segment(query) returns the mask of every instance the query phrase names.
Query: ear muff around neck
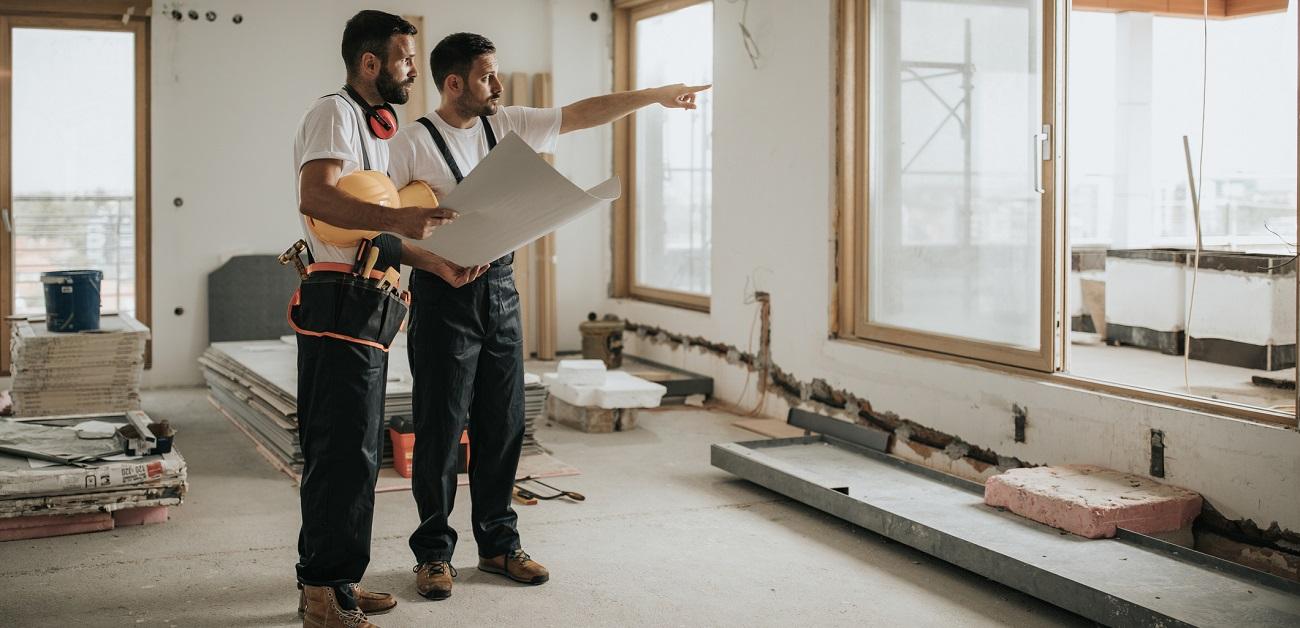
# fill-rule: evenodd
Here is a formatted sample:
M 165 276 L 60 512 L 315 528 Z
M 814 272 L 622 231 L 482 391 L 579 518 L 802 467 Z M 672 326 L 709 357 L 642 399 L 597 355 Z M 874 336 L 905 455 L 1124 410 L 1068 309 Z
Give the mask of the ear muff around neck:
M 391 105 L 386 103 L 378 107 L 372 107 L 368 113 L 367 118 L 371 133 L 377 138 L 383 140 L 387 140 L 393 137 L 396 133 L 398 129 L 398 124 L 395 112 Z
M 349 95 L 362 109 L 368 124 L 367 125 L 372 135 L 378 139 L 383 140 L 391 139 L 396 133 L 398 129 L 398 123 L 395 110 L 388 102 L 375 106 L 370 105 L 349 85 L 345 85 L 344 89 Z

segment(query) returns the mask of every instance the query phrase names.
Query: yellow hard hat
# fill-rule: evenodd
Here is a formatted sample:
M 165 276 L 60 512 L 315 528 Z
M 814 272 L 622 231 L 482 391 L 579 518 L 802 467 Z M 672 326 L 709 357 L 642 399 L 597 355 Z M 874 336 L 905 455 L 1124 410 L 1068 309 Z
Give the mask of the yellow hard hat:
M 402 205 L 398 192 L 390 179 L 382 172 L 370 170 L 358 170 L 340 178 L 336 186 L 340 190 L 363 201 L 389 207 L 398 207 Z M 353 246 L 362 240 L 375 237 L 380 231 L 375 231 L 339 228 L 321 221 L 309 218 L 309 223 L 319 239 L 335 246 Z
M 404 187 L 398 192 L 401 207 L 423 207 L 434 208 L 438 207 L 438 201 L 436 196 L 432 189 L 426 182 L 419 180 L 414 180 Z

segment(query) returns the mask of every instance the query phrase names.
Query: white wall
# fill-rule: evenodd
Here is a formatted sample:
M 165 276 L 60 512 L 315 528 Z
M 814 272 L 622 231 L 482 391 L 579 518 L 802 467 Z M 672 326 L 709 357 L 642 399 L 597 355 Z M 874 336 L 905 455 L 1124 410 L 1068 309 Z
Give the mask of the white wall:
M 552 20 L 551 57 L 555 69 L 553 87 L 554 105 L 561 106 L 595 95 L 608 93 L 612 87 L 611 15 L 608 0 L 550 0 Z M 611 215 L 609 211 L 596 210 L 557 232 L 557 346 L 561 351 L 580 349 L 578 325 L 608 295 Z M 607 126 L 561 135 L 555 157 L 555 166 L 563 174 L 584 188 L 597 184 L 612 174 L 612 127 Z M 589 15 L 597 13 L 597 21 L 592 22 Z
M 155 14 L 152 29 L 153 306 L 154 364 L 145 381 L 150 386 L 200 383 L 196 358 L 207 345 L 206 276 L 232 254 L 279 253 L 300 236 L 293 191 L 292 142 L 299 119 L 316 98 L 339 88 L 345 76 L 339 49 L 344 22 L 361 8 L 375 8 L 401 14 L 425 16 L 423 38 L 426 53 L 445 34 L 465 30 L 480 33 L 495 41 L 502 69 L 532 73 L 551 70 L 550 4 L 541 0 L 482 0 L 471 2 L 406 0 L 371 3 L 356 1 L 317 2 L 306 0 L 211 0 L 185 7 L 218 12 L 218 21 L 180 22 Z M 439 102 L 434 87 L 421 76 L 430 108 Z M 230 23 L 235 12 L 245 17 L 241 25 Z M 180 209 L 171 204 L 176 196 L 185 199 Z M 175 307 L 184 307 L 183 316 L 172 314 Z M 427 71 L 427 58 L 418 64 L 422 72 Z M 268 272 L 292 272 L 280 267 Z
M 752 274 L 771 295 L 773 360 L 805 382 L 818 377 L 870 400 L 875 411 L 888 411 L 1000 453 L 1034 463 L 1092 463 L 1144 475 L 1149 467 L 1149 429 L 1165 430 L 1167 481 L 1199 491 L 1229 518 L 1252 518 L 1263 528 L 1275 521 L 1285 528 L 1300 531 L 1300 499 L 1296 499 L 1300 467 L 1300 434 L 1292 431 L 1123 399 L 996 371 L 828 339 L 833 247 L 831 218 L 835 178 L 833 2 L 751 2 L 748 24 L 763 54 L 758 71 L 750 66 L 739 37 L 740 4 L 715 3 L 715 96 L 713 242 L 712 313 L 702 314 L 633 301 L 607 300 L 602 311 L 613 311 L 633 321 L 743 347 L 747 346 L 755 305 L 743 304 L 746 281 Z M 668 349 L 630 336 L 628 351 L 710 373 L 718 379 L 720 396 L 735 401 L 745 381 L 744 371 L 694 351 Z M 1028 408 L 1027 443 L 1013 442 L 1012 403 Z M 592 253 L 591 263 L 601 260 L 603 277 L 609 277 L 609 261 Z M 769 404 L 768 413 L 779 412 L 779 404 Z

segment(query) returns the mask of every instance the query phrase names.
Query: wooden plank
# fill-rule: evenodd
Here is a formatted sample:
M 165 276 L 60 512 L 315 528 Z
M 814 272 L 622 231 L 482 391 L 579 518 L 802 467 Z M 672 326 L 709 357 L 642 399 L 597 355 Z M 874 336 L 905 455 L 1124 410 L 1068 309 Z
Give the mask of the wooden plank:
M 556 356 L 557 342 L 556 270 L 555 265 L 555 232 L 547 234 L 531 245 L 535 251 L 536 269 L 535 276 L 537 304 L 536 310 L 537 350 L 537 358 L 544 360 L 554 360 Z M 533 86 L 533 106 L 546 108 L 553 107 L 551 76 L 548 72 L 534 75 Z M 552 165 L 554 161 L 553 155 L 542 155 Z
M 613 242 L 611 292 L 612 297 L 629 297 L 630 259 L 629 206 L 634 184 L 631 174 L 630 150 L 631 116 L 613 122 L 613 172 L 623 180 L 624 192 L 613 204 L 612 217 L 612 238 Z M 615 92 L 626 91 L 631 88 L 630 63 L 630 10 L 616 7 L 613 18 L 614 35 L 613 68 L 613 88 Z
M 132 19 L 149 20 L 151 0 L 0 0 L 0 13 L 13 14 L 72 15 L 121 18 L 127 11 L 133 8 Z
M 1288 0 L 1226 0 L 1224 15 L 1228 17 L 1239 17 L 1287 11 L 1288 6 Z
M 11 181 L 12 173 L 8 156 L 12 155 L 11 111 L 12 101 L 11 33 L 9 19 L 0 14 L 0 156 L 4 156 L 4 165 L 0 165 L 0 207 L 6 212 L 11 212 L 12 204 Z M 13 313 L 13 274 L 14 262 L 12 233 L 8 223 L 0 222 L 0 283 L 0 375 L 10 375 L 10 331 L 8 318 Z M 12 213 L 7 218 L 12 222 Z

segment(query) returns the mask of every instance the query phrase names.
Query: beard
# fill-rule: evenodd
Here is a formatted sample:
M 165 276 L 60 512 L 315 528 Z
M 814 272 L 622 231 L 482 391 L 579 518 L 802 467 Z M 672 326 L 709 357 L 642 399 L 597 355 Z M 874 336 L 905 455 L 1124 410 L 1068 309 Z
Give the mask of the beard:
M 490 116 L 496 114 L 498 109 L 498 100 L 500 94 L 493 94 L 493 97 L 485 101 L 478 101 L 471 96 L 468 92 L 463 92 L 457 103 L 457 108 L 461 113 L 467 117 Z
M 415 79 L 409 79 L 405 81 L 398 81 L 385 67 L 381 72 L 375 84 L 376 89 L 385 102 L 400 105 L 405 104 L 409 98 L 409 89 Z

